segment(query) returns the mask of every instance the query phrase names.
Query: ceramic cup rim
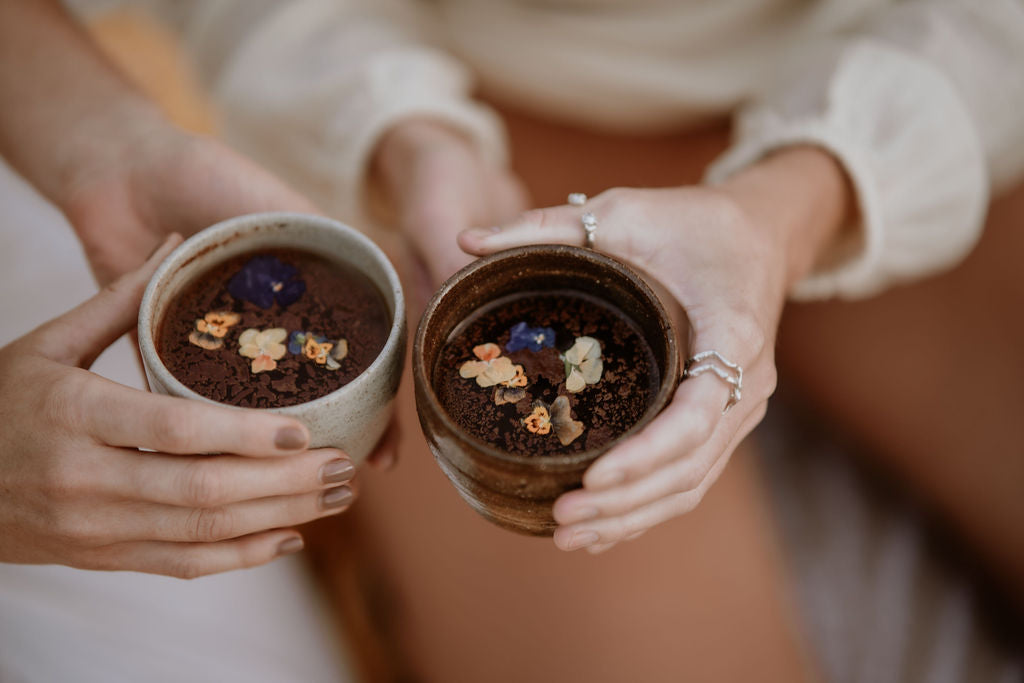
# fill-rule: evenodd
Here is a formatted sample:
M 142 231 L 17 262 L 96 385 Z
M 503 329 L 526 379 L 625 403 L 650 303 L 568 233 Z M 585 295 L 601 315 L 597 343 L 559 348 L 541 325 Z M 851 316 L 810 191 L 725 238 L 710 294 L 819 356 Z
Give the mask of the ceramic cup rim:
M 568 245 L 541 244 L 511 248 L 483 257 L 464 267 L 448 279 L 435 293 L 428 304 L 419 322 L 414 342 L 412 363 L 415 384 L 420 385 L 430 408 L 449 432 L 470 445 L 481 454 L 502 462 L 539 470 L 572 469 L 595 459 L 648 425 L 668 405 L 680 381 L 677 333 L 674 322 L 658 296 L 633 267 L 609 255 L 587 248 Z M 426 368 L 423 352 L 428 326 L 447 297 L 457 296 L 460 286 L 476 273 L 506 259 L 537 254 L 560 254 L 612 270 L 625 277 L 653 310 L 665 328 L 667 343 L 667 366 L 657 393 L 645 412 L 630 428 L 602 446 L 570 454 L 536 456 L 520 455 L 503 450 L 469 433 L 455 422 L 441 403 L 431 380 L 433 368 Z
M 290 225 L 300 223 L 313 226 L 317 229 L 331 230 L 342 233 L 359 243 L 371 253 L 383 271 L 390 287 L 394 301 L 391 324 L 386 342 L 372 362 L 355 378 L 341 387 L 315 399 L 287 406 L 266 408 L 245 408 L 298 417 L 310 409 L 325 405 L 344 394 L 353 392 L 379 371 L 397 351 L 402 339 L 405 311 L 404 295 L 399 277 L 390 260 L 379 246 L 363 233 L 339 221 L 322 216 L 292 212 L 261 212 L 232 217 L 214 224 L 194 234 L 179 245 L 167 256 L 149 280 L 140 305 L 138 323 L 138 335 L 141 354 L 149 369 L 171 394 L 222 406 L 237 407 L 204 396 L 188 387 L 170 372 L 157 352 L 154 337 L 159 325 L 153 313 L 158 302 L 169 295 L 167 290 L 159 291 L 164 280 L 185 265 L 198 258 L 203 258 L 206 243 L 237 234 L 240 240 L 262 225 L 284 222 Z M 174 294 L 208 269 L 221 262 L 212 256 L 216 252 L 215 248 L 209 251 L 210 259 L 203 270 L 185 281 Z M 308 247 L 294 247 L 311 251 Z M 381 293 L 387 302 L 387 293 Z

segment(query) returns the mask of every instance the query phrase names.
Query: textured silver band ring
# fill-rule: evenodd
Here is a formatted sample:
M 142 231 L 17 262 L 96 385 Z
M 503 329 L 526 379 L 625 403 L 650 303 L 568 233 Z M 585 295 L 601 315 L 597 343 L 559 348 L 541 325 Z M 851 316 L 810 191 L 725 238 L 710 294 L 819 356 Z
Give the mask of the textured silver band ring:
M 741 366 L 728 360 L 721 354 L 714 350 L 709 350 L 698 353 L 686 361 L 682 377 L 694 377 L 711 371 L 730 386 L 730 395 L 723 409 L 723 415 L 742 399 L 742 389 L 743 371 Z
M 567 199 L 567 203 L 574 206 L 581 206 L 585 204 L 588 198 L 586 194 L 578 192 L 574 192 L 569 194 Z

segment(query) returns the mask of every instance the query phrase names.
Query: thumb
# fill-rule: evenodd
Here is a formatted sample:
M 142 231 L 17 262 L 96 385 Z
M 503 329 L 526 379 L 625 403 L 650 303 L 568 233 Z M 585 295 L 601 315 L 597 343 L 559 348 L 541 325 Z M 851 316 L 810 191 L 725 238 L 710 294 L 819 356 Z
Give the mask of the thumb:
M 477 227 L 462 231 L 457 237 L 458 244 L 462 250 L 470 254 L 481 256 L 488 255 L 508 248 L 537 244 L 561 244 L 580 246 L 584 241 L 585 234 L 580 221 L 580 212 L 577 207 L 567 206 L 559 206 L 528 211 L 504 225 L 489 227 Z
M 57 362 L 87 368 L 104 350 L 136 324 L 141 298 L 150 278 L 167 255 L 182 242 L 181 236 L 175 233 L 168 236 L 143 265 L 102 288 L 97 294 L 63 315 L 48 322 L 32 333 L 33 345 L 38 353 Z

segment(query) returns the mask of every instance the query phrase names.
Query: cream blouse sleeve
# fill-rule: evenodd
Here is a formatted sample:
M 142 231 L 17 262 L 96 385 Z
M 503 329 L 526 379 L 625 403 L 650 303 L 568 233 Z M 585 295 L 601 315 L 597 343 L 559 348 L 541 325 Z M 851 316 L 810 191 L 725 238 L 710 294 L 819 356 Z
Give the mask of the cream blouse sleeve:
M 441 120 L 474 140 L 486 157 L 504 164 L 505 144 L 503 129 L 497 116 L 470 98 L 471 77 L 464 65 L 430 44 L 432 27 L 414 2 L 391 0 L 230 0 L 179 2 L 153 1 L 153 8 L 177 26 L 209 89 L 220 104 L 222 136 L 232 144 L 298 186 L 324 209 L 359 225 L 364 183 L 371 154 L 382 133 L 401 119 L 420 115 Z
M 1019 176 L 1024 166 L 1024 3 L 1013 0 L 907 0 L 880 10 L 865 27 L 845 38 L 798 49 L 784 76 L 738 112 L 734 144 L 709 170 L 708 181 L 717 182 L 776 148 L 797 143 L 812 143 L 828 149 L 845 167 L 858 197 L 860 229 L 849 243 L 836 245 L 814 272 L 790 292 L 795 299 L 868 296 L 887 286 L 951 266 L 968 253 L 981 233 L 989 197 Z

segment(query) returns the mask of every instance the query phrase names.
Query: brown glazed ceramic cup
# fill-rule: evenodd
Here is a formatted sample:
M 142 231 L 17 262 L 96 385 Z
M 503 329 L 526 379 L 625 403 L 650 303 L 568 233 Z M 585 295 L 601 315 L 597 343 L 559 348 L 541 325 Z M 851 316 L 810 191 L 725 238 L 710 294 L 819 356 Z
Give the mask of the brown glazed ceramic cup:
M 675 326 L 656 294 L 636 271 L 611 257 L 585 248 L 557 245 L 538 245 L 511 249 L 481 259 L 463 269 L 442 285 L 430 302 L 419 324 L 413 348 L 413 368 L 416 404 L 422 430 L 439 465 L 461 495 L 480 515 L 504 528 L 531 535 L 551 535 L 557 526 L 552 515 L 553 502 L 564 492 L 581 487 L 584 471 L 605 451 L 646 426 L 669 403 L 678 384 L 681 366 Z M 663 381 L 647 411 L 631 429 L 603 447 L 572 454 L 534 457 L 511 454 L 465 432 L 448 416 L 432 385 L 434 369 L 444 345 L 460 323 L 478 309 L 493 301 L 519 292 L 573 290 L 600 298 L 616 307 L 637 325 L 652 349 Z

